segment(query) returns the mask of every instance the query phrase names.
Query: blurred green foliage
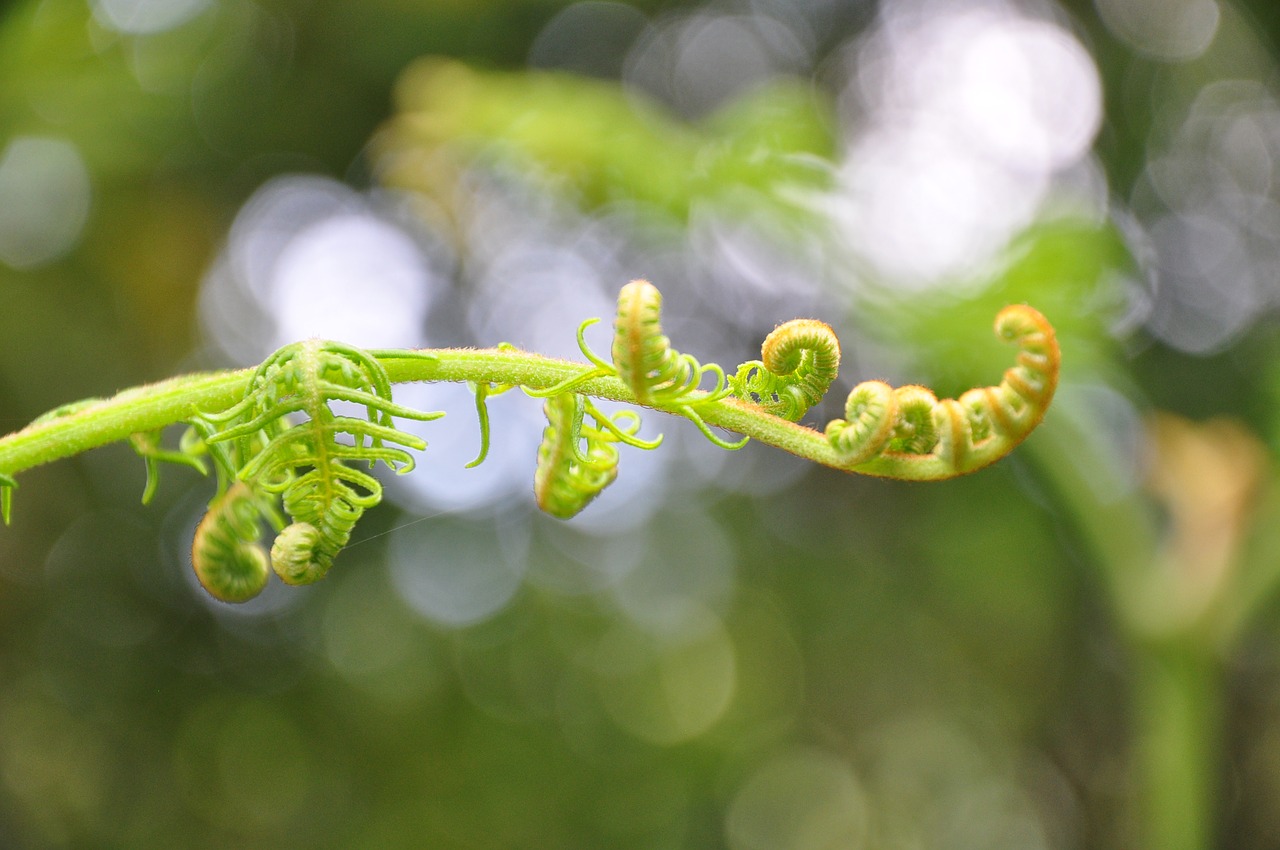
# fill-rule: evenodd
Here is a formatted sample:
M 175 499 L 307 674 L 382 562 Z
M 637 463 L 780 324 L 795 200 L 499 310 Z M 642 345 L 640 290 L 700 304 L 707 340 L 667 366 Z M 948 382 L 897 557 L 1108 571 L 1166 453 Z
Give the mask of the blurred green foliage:
M 459 64 L 434 59 L 412 66 L 399 83 L 399 114 L 387 130 L 379 154 L 382 181 L 432 194 L 445 193 L 469 160 L 478 155 L 509 157 L 516 167 L 531 165 L 590 207 L 621 201 L 637 203 L 685 222 L 695 203 L 734 205 L 756 212 L 770 211 L 779 219 L 773 226 L 815 224 L 812 211 L 802 203 L 806 193 L 828 187 L 833 146 L 831 119 L 811 88 L 793 80 L 756 88 L 693 127 L 664 113 L 654 105 L 612 83 L 561 74 L 509 73 L 482 76 Z

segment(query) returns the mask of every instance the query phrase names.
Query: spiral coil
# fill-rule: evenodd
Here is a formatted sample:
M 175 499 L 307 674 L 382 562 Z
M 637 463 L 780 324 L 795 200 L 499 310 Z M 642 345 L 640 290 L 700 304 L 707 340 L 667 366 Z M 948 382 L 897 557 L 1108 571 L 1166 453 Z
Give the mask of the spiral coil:
M 855 386 L 846 403 L 845 418 L 831 421 L 824 432 L 845 466 L 871 465 L 858 471 L 897 477 L 937 477 L 968 472 L 1007 454 L 1036 427 L 1049 405 L 1057 387 L 1061 353 L 1051 324 L 1037 310 L 1025 305 L 1012 305 L 1000 311 L 993 326 L 998 337 L 1019 347 L 1015 365 L 1006 371 L 999 385 L 971 389 L 956 399 L 938 400 L 928 388 L 916 386 L 892 387 L 876 380 Z M 923 467 L 918 475 L 912 467 Z
M 744 362 L 730 381 L 735 395 L 757 404 L 771 414 L 793 421 L 799 420 L 807 410 L 819 402 L 837 376 L 840 362 L 839 341 L 830 326 L 817 320 L 797 319 L 779 325 L 763 340 L 761 360 Z
M 682 354 L 673 348 L 661 325 L 662 293 L 648 281 L 634 280 L 623 287 L 619 294 L 614 338 L 611 351 L 614 365 L 620 378 L 631 388 L 640 403 L 674 404 L 698 389 L 707 374 L 714 377 L 714 386 L 701 401 L 714 400 L 728 395 L 726 376 L 720 366 L 713 364 L 703 366 L 692 355 Z
M 225 602 L 244 602 L 259 594 L 265 586 L 271 572 L 267 554 L 259 542 L 262 532 L 263 508 L 249 484 L 236 482 L 212 500 L 206 514 L 197 527 L 193 540 L 191 554 L 194 573 L 200 583 L 210 595 Z
M 644 449 L 655 449 L 661 442 L 661 437 L 651 441 L 640 440 L 636 435 L 640 427 L 640 417 L 632 411 L 622 411 L 611 417 L 603 413 L 581 394 L 563 393 L 546 399 L 544 409 L 548 422 L 538 451 L 534 490 L 538 505 L 545 513 L 567 520 L 579 513 L 616 479 L 619 460 L 618 444 L 622 443 Z
M 423 450 L 426 441 L 396 428 L 392 416 L 421 420 L 437 419 L 442 413 L 417 411 L 392 402 L 390 382 L 375 353 L 337 343 L 311 340 L 281 348 L 256 370 L 244 400 L 221 414 L 205 416 L 218 429 L 205 439 L 210 445 L 233 440 L 246 460 L 236 475 L 266 493 L 278 495 L 292 523 L 279 533 L 272 547 L 272 567 L 284 582 L 294 584 L 312 583 L 325 575 L 339 551 L 348 543 L 353 527 L 365 510 L 381 502 L 382 485 L 374 476 L 349 465 L 365 461 L 371 468 L 379 461 L 400 474 L 412 470 L 415 461 L 405 448 Z M 333 400 L 363 405 L 367 418 L 336 415 L 329 405 Z M 289 426 L 288 415 L 304 413 L 306 420 Z M 344 434 L 351 442 L 338 440 Z

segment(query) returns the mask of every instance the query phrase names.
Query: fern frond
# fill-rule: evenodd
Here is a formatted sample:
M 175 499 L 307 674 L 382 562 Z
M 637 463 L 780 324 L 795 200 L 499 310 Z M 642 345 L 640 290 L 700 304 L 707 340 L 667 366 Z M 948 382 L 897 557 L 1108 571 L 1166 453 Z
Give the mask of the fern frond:
M 970 472 L 1005 456 L 1039 424 L 1052 400 L 1058 381 L 1061 356 L 1054 330 L 1045 317 L 1027 305 L 1014 305 L 1004 308 L 996 317 L 995 330 L 998 337 L 1019 346 L 1016 365 L 1005 372 L 1000 385 L 971 389 L 956 399 L 938 400 L 928 388 L 916 386 L 893 387 L 878 381 L 859 383 L 848 396 L 845 418 L 831 421 L 826 428 L 826 436 L 847 468 L 870 474 L 912 480 L 940 479 Z
M 215 598 L 228 602 L 244 602 L 260 593 L 265 586 L 270 574 L 267 554 L 259 543 L 262 532 L 263 509 L 258 497 L 247 482 L 237 482 L 213 498 L 205 516 L 197 527 L 192 543 L 192 565 L 198 581 Z
M 386 371 L 372 354 L 340 343 L 310 340 L 281 348 L 258 368 L 242 401 L 225 412 L 205 417 L 218 429 L 205 440 L 210 444 L 235 440 L 244 461 L 236 475 L 266 493 L 278 494 L 292 523 L 281 532 L 272 548 L 272 567 L 289 584 L 312 583 L 325 575 L 364 511 L 380 502 L 383 487 L 375 477 L 350 465 L 361 461 L 372 467 L 380 462 L 399 473 L 411 471 L 415 461 L 406 449 L 424 449 L 426 442 L 395 427 L 393 416 L 428 421 L 444 414 L 420 411 L 393 403 Z M 368 418 L 335 414 L 330 405 L 336 400 L 362 406 Z M 304 414 L 305 420 L 290 425 L 289 415 Z
M 837 376 L 840 362 L 840 346 L 834 331 L 826 323 L 809 319 L 797 319 L 781 324 L 767 336 L 762 345 L 762 359 L 742 364 L 730 382 L 735 395 L 745 400 L 752 401 L 770 413 L 791 421 L 798 421 L 807 410 L 821 400 Z
M 535 488 L 539 506 L 560 517 L 574 516 L 616 478 L 619 444 L 653 449 L 661 440 L 640 440 L 637 413 L 604 414 L 589 399 L 636 403 L 687 419 L 719 447 L 739 448 L 749 437 L 838 470 L 906 480 L 941 480 L 974 471 L 1008 454 L 1040 422 L 1056 391 L 1061 357 L 1053 327 L 1030 306 L 1008 306 L 996 316 L 996 335 L 1019 346 L 1016 362 L 998 385 L 969 390 L 956 399 L 939 400 L 926 387 L 863 382 L 848 397 L 844 415 L 820 432 L 797 422 L 822 396 L 839 369 L 840 346 L 829 326 L 809 318 L 783 323 L 764 341 L 761 360 L 743 364 L 730 380 L 718 364 L 704 364 L 674 349 L 661 327 L 661 294 L 650 283 L 636 279 L 621 289 L 609 362 L 594 353 L 584 339 L 595 319 L 579 324 L 577 339 L 586 364 L 544 357 L 503 344 L 491 349 L 362 350 L 341 343 L 312 340 L 283 347 L 255 369 L 185 376 L 59 407 L 0 441 L 0 517 L 9 522 L 17 472 L 114 441 L 130 439 L 147 464 L 146 500 L 154 491 L 160 461 L 203 468 L 206 453 L 217 476 L 218 489 L 193 545 L 193 562 L 207 587 L 223 598 L 246 598 L 257 582 L 263 555 L 257 539 L 265 523 L 277 530 L 270 563 L 287 583 L 306 584 L 326 574 L 364 511 L 380 502 L 383 487 L 371 471 L 379 463 L 403 474 L 426 442 L 397 428 L 396 417 L 428 421 L 444 414 L 403 407 L 391 398 L 391 380 L 464 382 L 474 390 L 482 444 L 473 465 L 483 460 L 490 442 L 487 397 L 517 387 L 533 397 L 544 397 L 548 422 L 539 451 Z M 190 424 L 176 451 L 161 448 L 160 430 L 177 423 Z M 745 435 L 739 443 L 726 441 L 714 428 Z
M 676 351 L 662 330 L 660 317 L 662 297 L 658 289 L 646 280 L 634 280 L 623 287 L 619 294 L 612 353 L 613 364 L 617 374 L 632 391 L 639 403 L 658 405 L 691 421 L 707 439 L 723 449 L 740 449 L 748 441 L 729 442 L 713 433 L 697 409 L 727 397 L 732 391 L 723 369 L 717 364 L 702 365 L 693 356 Z M 713 385 L 709 391 L 699 391 L 707 375 L 713 376 Z

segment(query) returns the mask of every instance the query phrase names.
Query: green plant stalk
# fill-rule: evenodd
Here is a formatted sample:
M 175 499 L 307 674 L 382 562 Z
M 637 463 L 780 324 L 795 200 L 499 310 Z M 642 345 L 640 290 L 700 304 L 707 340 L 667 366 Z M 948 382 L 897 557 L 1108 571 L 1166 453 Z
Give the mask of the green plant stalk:
M 1206 850 L 1215 846 L 1217 791 L 1224 767 L 1220 757 L 1222 741 L 1222 672 L 1218 658 L 1198 633 L 1192 633 L 1135 643 L 1131 655 L 1133 667 L 1132 717 L 1135 753 L 1134 777 L 1139 791 L 1139 834 L 1141 846 L 1153 850 Z
M 1145 850 L 1210 850 L 1214 845 L 1218 801 L 1216 791 L 1223 770 L 1218 755 L 1222 736 L 1220 642 L 1202 620 L 1180 620 L 1175 612 L 1163 611 L 1151 597 L 1153 573 L 1159 576 L 1157 523 L 1150 505 L 1136 493 L 1120 494 L 1104 502 L 1094 482 L 1111 480 L 1107 459 L 1087 449 L 1089 438 L 1069 416 L 1058 416 L 1045 425 L 1028 447 L 1074 521 L 1077 533 L 1089 548 L 1120 636 L 1128 652 L 1131 810 L 1137 845 Z
M 0 439 L 0 475 L 12 476 L 28 468 L 71 456 L 89 449 L 127 439 L 131 434 L 152 431 L 187 420 L 201 413 L 219 412 L 238 402 L 245 393 L 252 369 L 186 375 L 127 390 L 64 415 L 38 422 Z M 709 393 L 695 391 L 672 405 L 655 399 L 641 404 L 631 389 L 617 377 L 599 376 L 582 381 L 574 391 L 593 397 L 634 404 L 681 416 L 681 409 L 693 407 L 706 424 L 730 430 L 820 464 L 847 471 L 873 475 L 895 475 L 893 458 L 880 457 L 852 465 L 835 450 L 824 434 L 766 412 L 756 405 L 733 398 L 708 399 Z M 380 351 L 375 354 L 393 382 L 439 381 L 521 386 L 533 390 L 550 388 L 581 375 L 586 365 L 506 348 L 485 349 L 426 349 L 419 352 L 434 359 L 397 357 L 394 352 Z M 954 477 L 956 469 L 939 464 L 934 467 L 918 463 L 914 478 L 926 480 Z M 1007 446 L 989 458 L 976 452 L 963 471 L 968 472 L 1007 454 Z
M 235 403 L 243 395 L 252 370 L 244 370 L 190 374 L 126 390 L 110 398 L 87 404 L 66 415 L 38 419 L 23 429 L 0 438 L 0 474 L 12 475 L 29 468 L 75 455 L 90 449 L 127 439 L 132 434 L 153 431 L 191 418 L 203 411 L 219 411 Z

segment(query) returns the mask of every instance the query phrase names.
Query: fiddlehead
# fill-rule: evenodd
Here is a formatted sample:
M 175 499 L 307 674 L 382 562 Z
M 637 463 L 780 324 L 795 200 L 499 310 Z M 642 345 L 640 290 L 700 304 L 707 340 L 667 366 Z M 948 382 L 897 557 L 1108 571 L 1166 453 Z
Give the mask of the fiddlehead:
M 716 364 L 701 365 L 693 356 L 677 352 L 662 331 L 660 314 L 662 297 L 658 289 L 647 281 L 635 279 L 623 287 L 619 294 L 612 353 L 614 367 L 641 403 L 659 402 L 669 404 L 678 402 L 699 388 L 706 374 L 714 376 L 714 387 L 703 401 L 721 398 L 728 394 L 724 371 Z
M 272 566 L 285 583 L 302 584 L 316 581 L 326 573 L 364 511 L 380 502 L 382 490 L 377 478 L 348 464 L 355 462 L 382 463 L 399 472 L 407 472 L 415 463 L 405 448 L 424 449 L 424 440 L 395 428 L 392 416 L 423 420 L 438 418 L 442 413 L 416 411 L 391 401 L 390 382 L 376 352 L 367 352 L 334 342 L 311 340 L 281 348 L 264 362 L 251 378 L 245 399 L 225 412 L 205 417 L 218 429 L 205 442 L 235 441 L 245 462 L 236 475 L 267 493 L 279 494 L 292 524 L 281 531 L 272 548 Z M 336 400 L 364 406 L 366 418 L 336 415 L 329 405 Z M 287 415 L 305 413 L 306 420 L 290 426 Z M 396 352 L 397 357 L 427 356 Z
M 643 441 L 634 436 L 640 428 L 639 418 L 633 411 L 622 411 L 612 419 L 601 412 L 582 395 L 575 393 L 563 393 L 547 399 L 543 407 L 549 422 L 538 450 L 534 489 L 538 508 L 561 519 L 571 518 L 581 511 L 606 487 L 616 479 L 619 459 L 617 443 L 621 442 L 643 449 L 655 448 L 662 442 L 660 437 L 654 441 Z M 585 423 L 588 415 L 595 421 L 594 426 Z
M 1006 371 L 1000 385 L 971 389 L 956 399 L 938 400 L 929 389 L 912 385 L 895 389 L 877 380 L 860 384 L 848 395 L 845 418 L 829 422 L 825 434 L 846 468 L 888 477 L 915 479 L 945 478 L 975 470 L 1007 454 L 1030 433 L 1042 418 L 1056 390 L 1060 365 L 1060 352 L 1052 326 L 1039 312 L 1024 304 L 1005 307 L 995 318 L 996 335 L 1019 346 L 1016 365 Z
M 851 464 L 861 463 L 872 456 L 887 444 L 893 433 L 897 420 L 895 389 L 888 384 L 880 381 L 867 381 L 856 386 L 849 395 L 846 402 L 846 420 L 832 420 L 826 427 L 826 434 L 839 455 Z
M 762 360 L 745 362 L 730 381 L 735 395 L 747 401 L 753 401 L 770 413 L 791 421 L 798 421 L 807 410 L 821 400 L 837 375 L 840 361 L 840 343 L 829 325 L 816 320 L 796 319 L 778 326 L 762 343 Z
M 267 554 L 259 542 L 262 533 L 263 507 L 249 484 L 237 481 L 213 499 L 205 516 L 197 527 L 192 543 L 192 562 L 195 574 L 201 585 L 215 598 L 228 602 L 243 602 L 256 596 L 265 586 L 270 574 Z
M 736 444 L 725 441 L 711 431 L 696 408 L 718 401 L 730 394 L 731 388 L 722 368 L 716 364 L 701 365 L 693 356 L 676 351 L 662 330 L 660 318 L 662 296 L 656 287 L 644 280 L 634 280 L 623 287 L 619 294 L 614 337 L 611 353 L 617 374 L 632 391 L 639 403 L 660 405 L 691 420 L 707 438 L 722 448 L 737 449 L 746 444 L 746 438 Z M 699 393 L 699 388 L 708 373 L 715 381 L 710 391 Z

